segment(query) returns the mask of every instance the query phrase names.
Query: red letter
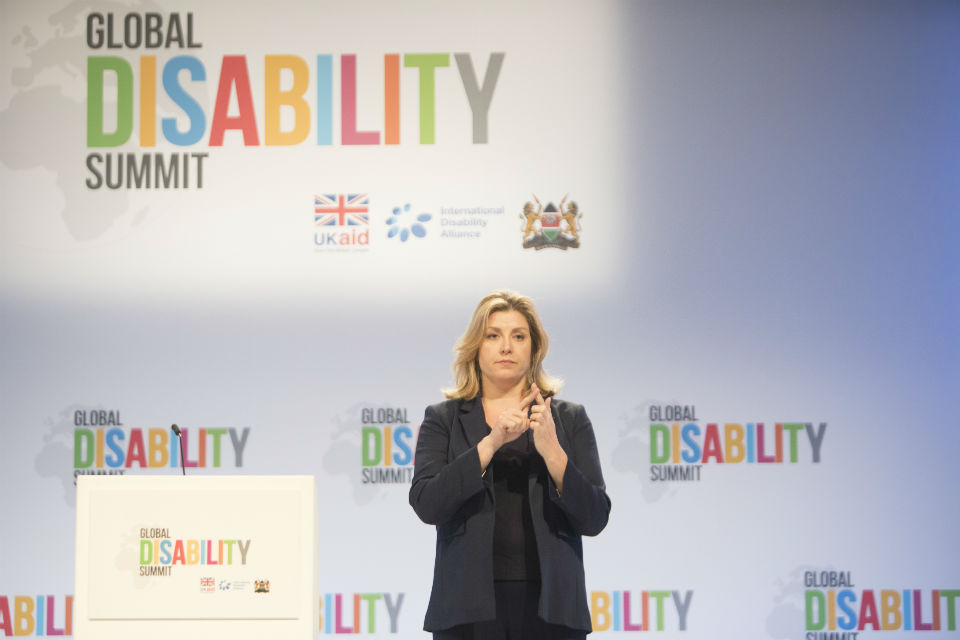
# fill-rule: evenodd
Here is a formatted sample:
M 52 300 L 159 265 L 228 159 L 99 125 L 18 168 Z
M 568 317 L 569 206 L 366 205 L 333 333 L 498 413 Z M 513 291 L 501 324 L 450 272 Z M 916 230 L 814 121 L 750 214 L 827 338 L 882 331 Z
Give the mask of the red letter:
M 4 633 L 4 635 L 9 637 L 13 635 L 8 598 L 7 596 L 0 596 L 0 628 Z
M 244 145 L 249 146 L 259 145 L 249 77 L 244 56 L 224 56 L 211 126 L 210 146 L 222 146 L 225 129 L 240 129 L 243 133 Z M 227 115 L 230 101 L 231 85 L 235 85 L 239 111 L 239 115 L 234 118 Z
M 141 428 L 133 428 L 130 433 L 130 442 L 125 463 L 125 467 L 130 468 L 135 459 L 141 468 L 147 468 L 146 456 Z
M 711 456 L 715 457 L 718 463 L 723 463 L 722 449 L 719 438 L 718 428 L 717 424 L 706 424 L 704 443 L 704 447 L 702 461 L 704 463 L 708 462 L 708 458 Z

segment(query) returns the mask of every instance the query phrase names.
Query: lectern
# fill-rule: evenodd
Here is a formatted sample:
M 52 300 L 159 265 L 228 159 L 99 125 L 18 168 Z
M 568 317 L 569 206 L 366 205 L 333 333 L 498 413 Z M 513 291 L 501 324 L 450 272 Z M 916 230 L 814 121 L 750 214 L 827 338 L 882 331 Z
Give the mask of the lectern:
M 170 640 L 220 640 L 313 640 L 317 633 L 316 549 L 317 541 L 315 482 L 310 476 L 78 476 L 77 499 L 74 637 L 78 640 Z

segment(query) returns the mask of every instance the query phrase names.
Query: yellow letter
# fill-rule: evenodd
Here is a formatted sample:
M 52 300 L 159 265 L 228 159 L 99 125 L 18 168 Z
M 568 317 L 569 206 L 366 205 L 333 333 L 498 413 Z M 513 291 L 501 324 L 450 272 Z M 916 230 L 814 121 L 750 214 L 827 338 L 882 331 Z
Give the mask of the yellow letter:
M 902 622 L 902 618 L 900 610 L 900 593 L 894 590 L 881 590 L 881 630 L 895 630 L 900 629 Z
M 591 594 L 591 601 L 592 623 L 594 631 L 604 631 L 609 629 L 611 625 L 611 616 L 609 611 L 610 605 L 610 597 L 608 593 L 600 591 L 593 591 Z
M 153 468 L 164 467 L 169 463 L 168 442 L 168 433 L 166 429 L 148 429 L 148 467 Z
M 33 634 L 35 626 L 34 613 L 34 602 L 32 598 L 17 595 L 14 599 L 14 621 L 13 630 L 15 636 L 24 636 Z
M 267 55 L 265 59 L 265 145 L 293 145 L 303 142 L 309 134 L 310 118 L 309 106 L 303 98 L 309 83 L 309 72 L 306 62 L 300 57 L 289 55 Z M 293 108 L 293 129 L 287 132 L 281 131 L 281 109 L 285 105 Z M 292 87 L 286 91 L 280 89 L 282 70 L 287 69 L 292 72 Z
M 744 429 L 742 425 L 735 423 L 728 423 L 724 425 L 725 436 L 724 437 L 725 444 L 724 457 L 725 462 L 730 463 L 735 463 L 742 462 L 745 456 L 745 450 L 743 442 L 744 434 Z

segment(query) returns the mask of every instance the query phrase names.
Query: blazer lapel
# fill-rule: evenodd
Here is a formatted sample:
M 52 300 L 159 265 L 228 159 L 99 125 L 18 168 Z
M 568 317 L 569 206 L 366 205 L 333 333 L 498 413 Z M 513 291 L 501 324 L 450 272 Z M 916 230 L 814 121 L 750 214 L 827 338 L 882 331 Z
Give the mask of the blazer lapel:
M 485 420 L 481 401 L 477 399 L 463 401 L 460 406 L 460 420 L 468 447 L 475 446 L 491 431 Z
M 569 439 L 567 437 L 567 433 L 565 428 L 561 421 L 560 412 L 553 406 L 553 402 L 551 400 L 551 412 L 554 420 L 558 441 L 564 451 L 569 455 L 571 451 Z

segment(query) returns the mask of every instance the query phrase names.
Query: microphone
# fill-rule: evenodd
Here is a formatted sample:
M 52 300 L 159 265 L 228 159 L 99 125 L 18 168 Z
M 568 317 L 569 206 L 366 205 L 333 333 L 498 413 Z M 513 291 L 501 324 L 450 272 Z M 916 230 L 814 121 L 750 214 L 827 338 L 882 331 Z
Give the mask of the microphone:
M 185 463 L 183 442 L 183 438 L 181 430 L 177 424 L 172 424 L 171 427 L 172 430 L 179 440 L 180 450 L 181 466 L 183 475 L 185 476 Z

